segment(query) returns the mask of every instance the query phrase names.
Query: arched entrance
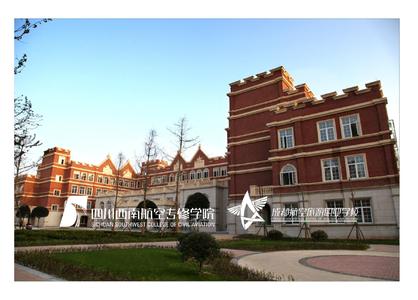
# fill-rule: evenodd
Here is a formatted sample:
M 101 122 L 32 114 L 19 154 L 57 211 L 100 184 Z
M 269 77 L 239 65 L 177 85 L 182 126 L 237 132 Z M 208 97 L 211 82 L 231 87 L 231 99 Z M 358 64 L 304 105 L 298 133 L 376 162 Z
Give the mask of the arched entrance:
M 271 225 L 271 208 L 269 204 L 267 202 L 263 208 L 260 213 L 261 217 L 265 220 L 265 225 Z
M 159 221 L 158 214 L 156 211 L 158 208 L 156 204 L 152 201 L 147 199 L 148 200 L 142 201 L 138 204 L 136 208 L 139 213 L 136 217 L 132 219 L 133 224 L 134 222 L 136 226 L 136 228 L 140 228 L 144 226 L 148 227 L 150 223 L 158 224 L 159 227 Z
M 208 209 L 210 205 L 208 198 L 206 195 L 198 192 L 193 194 L 188 197 L 185 206 L 185 208 L 189 210 L 189 223 L 195 223 L 204 221 L 203 218 L 203 214 L 202 216 L 203 209 Z

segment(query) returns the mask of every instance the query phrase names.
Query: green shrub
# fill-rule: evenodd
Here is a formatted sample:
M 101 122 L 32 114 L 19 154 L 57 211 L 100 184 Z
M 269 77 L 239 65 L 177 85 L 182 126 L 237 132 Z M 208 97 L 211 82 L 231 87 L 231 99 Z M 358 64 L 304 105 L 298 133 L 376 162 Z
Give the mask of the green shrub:
M 266 239 L 271 240 L 281 240 L 283 237 L 283 233 L 277 230 L 269 230 L 267 234 Z
M 252 234 L 246 233 L 248 234 L 242 234 L 236 235 L 232 238 L 237 239 L 245 239 L 258 240 L 262 237 L 260 235 Z
M 196 260 L 199 264 L 199 271 L 203 270 L 202 269 L 203 263 L 207 260 L 218 256 L 220 252 L 219 246 L 214 237 L 207 233 L 199 232 L 194 232 L 183 235 L 181 235 L 178 240 L 179 242 L 177 248 L 181 253 L 184 260 L 192 258 Z
M 314 241 L 327 240 L 328 238 L 328 236 L 326 232 L 322 230 L 319 230 L 315 231 L 311 233 L 311 237 Z

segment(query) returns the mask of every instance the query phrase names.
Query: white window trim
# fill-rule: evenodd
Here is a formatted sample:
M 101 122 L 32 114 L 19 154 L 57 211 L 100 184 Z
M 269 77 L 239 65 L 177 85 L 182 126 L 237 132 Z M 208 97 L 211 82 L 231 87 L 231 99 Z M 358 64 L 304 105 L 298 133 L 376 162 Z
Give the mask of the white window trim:
M 77 188 L 80 186 L 76 185 L 72 185 L 71 188 L 71 194 L 76 194 L 74 195 L 78 194 L 79 189 Z M 76 187 L 77 190 L 76 193 L 73 193 L 73 187 Z
M 354 116 L 357 116 L 358 122 L 358 134 L 360 134 L 356 137 L 358 137 L 362 136 L 363 132 L 362 130 L 361 121 L 359 113 L 355 113 L 355 114 L 346 115 L 339 117 L 340 122 L 341 138 L 344 139 L 357 138 L 352 136 L 350 137 L 345 137 L 344 134 L 344 129 L 342 121 L 342 117 L 343 118 Z
M 361 221 L 363 222 L 357 222 L 360 224 L 371 224 L 375 223 L 374 218 L 374 213 L 372 199 L 370 198 L 357 198 L 359 199 L 354 199 L 354 201 L 358 200 L 368 200 L 370 203 L 371 222 L 367 222 Z M 354 209 L 354 202 L 352 204 Z M 363 214 L 363 218 L 364 220 L 364 216 Z
M 327 208 L 328 208 L 328 202 L 342 202 L 342 208 L 344 208 L 345 203 L 345 199 L 326 199 L 328 200 L 324 200 L 324 207 Z M 329 215 L 328 218 L 328 223 L 331 224 L 335 225 L 336 224 L 340 224 L 344 225 L 345 223 L 345 216 L 343 216 L 342 220 L 341 218 L 342 222 L 331 222 L 330 217 Z M 337 220 L 337 218 L 338 217 L 334 216 L 334 220 Z
M 283 166 L 280 171 L 279 175 L 280 181 L 280 185 L 283 186 L 287 187 L 290 186 L 294 186 L 298 184 L 298 179 L 297 168 L 292 164 L 287 164 Z M 285 167 L 287 167 L 288 166 L 292 166 L 295 171 L 294 177 L 295 181 L 293 185 L 285 185 L 283 184 L 283 180 L 282 176 L 283 172 L 282 172 Z
M 278 144 L 278 149 L 291 149 L 295 147 L 296 146 L 294 130 L 293 127 L 288 127 L 284 128 L 281 128 L 277 130 Z M 281 147 L 281 142 L 280 131 L 283 130 L 287 130 L 290 129 L 292 130 L 292 134 L 293 146 L 291 147 L 287 147 L 285 148 Z
M 86 195 L 86 187 L 84 186 L 80 186 L 78 190 L 78 194 L 80 195 Z M 84 188 L 84 193 L 82 194 L 81 192 L 81 188 Z
M 61 195 L 61 190 L 57 189 L 54 189 L 53 192 L 53 196 L 62 196 Z M 56 193 L 57 190 L 58 194 L 58 195 Z
M 51 207 L 51 211 L 58 211 L 59 209 L 59 205 L 57 204 L 52 204 Z
M 321 143 L 332 142 L 338 140 L 336 126 L 335 120 L 334 118 L 330 118 L 332 119 L 320 120 L 316 122 L 317 128 L 318 142 Z M 325 121 L 331 121 L 333 122 L 333 126 L 334 140 L 330 140 L 322 141 L 321 140 L 320 130 L 319 123 L 323 122 L 327 122 Z
M 341 164 L 340 161 L 339 157 L 329 157 L 320 160 L 321 163 L 322 179 L 323 182 L 338 182 L 342 180 Z M 324 166 L 323 162 L 327 160 L 331 160 L 332 159 L 337 159 L 338 163 L 339 173 L 339 179 L 327 180 L 325 178 L 325 173 Z
M 298 225 L 301 223 L 301 216 L 299 214 L 296 216 L 290 216 L 291 220 L 291 222 L 289 223 L 286 222 L 286 218 L 284 221 L 283 225 L 287 226 Z M 295 205 L 298 209 L 300 208 L 299 203 L 300 202 L 285 202 L 287 203 L 283 203 L 283 208 L 286 209 L 286 205 L 291 205 L 291 206 Z M 296 219 L 298 221 L 293 221 Z M 293 210 L 293 207 L 292 208 Z
M 347 180 L 361 180 L 367 178 L 369 178 L 368 169 L 367 158 L 365 153 L 357 153 L 359 154 L 354 154 L 348 155 L 344 157 L 346 170 L 346 176 Z M 350 176 L 348 164 L 348 157 L 352 157 L 355 156 L 363 156 L 364 165 L 365 171 L 365 177 L 357 178 L 350 178 Z

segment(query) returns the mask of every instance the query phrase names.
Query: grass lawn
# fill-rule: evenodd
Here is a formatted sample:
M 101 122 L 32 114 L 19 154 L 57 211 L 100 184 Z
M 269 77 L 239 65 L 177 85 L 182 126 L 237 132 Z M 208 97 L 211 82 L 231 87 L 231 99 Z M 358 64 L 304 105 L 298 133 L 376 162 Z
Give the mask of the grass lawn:
M 109 231 L 104 231 L 64 229 L 58 230 L 15 230 L 15 247 L 24 246 L 47 245 L 92 244 L 99 243 L 112 243 L 135 242 L 167 241 L 177 239 L 177 235 L 173 233 L 166 233 L 162 236 L 161 234 L 148 232 L 143 234 L 139 231 L 124 232 L 116 231 L 115 232 Z
M 252 239 L 240 239 L 220 241 L 219 242 L 221 248 L 238 249 L 262 252 L 271 251 L 300 250 L 323 250 L 327 249 L 332 250 L 336 249 L 357 250 L 365 250 L 368 248 L 368 244 L 364 242 L 341 240 L 313 241 L 312 240 L 296 239 L 268 240 L 258 239 L 250 238 Z
M 75 280 L 79 281 L 92 280 L 131 280 L 188 281 L 205 280 L 205 281 L 228 280 L 247 280 L 248 272 L 243 272 L 243 268 L 230 264 L 230 257 L 220 258 L 225 260 L 213 265 L 206 265 L 202 273 L 198 272 L 197 264 L 191 261 L 183 262 L 179 252 L 174 249 L 143 248 L 139 249 L 118 249 L 81 252 L 47 253 L 38 252 L 24 253 L 16 253 L 15 260 L 22 264 L 68 280 Z M 257 280 L 257 278 L 252 277 L 248 280 Z M 259 280 L 265 280 L 260 276 Z

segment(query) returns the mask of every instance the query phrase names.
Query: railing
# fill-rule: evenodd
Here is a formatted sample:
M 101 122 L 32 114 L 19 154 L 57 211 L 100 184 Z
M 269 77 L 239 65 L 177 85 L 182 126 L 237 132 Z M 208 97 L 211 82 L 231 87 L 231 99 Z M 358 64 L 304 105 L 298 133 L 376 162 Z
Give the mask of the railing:
M 273 195 L 273 187 L 271 186 L 263 186 L 251 185 L 250 188 L 250 196 L 254 197 L 271 196 Z

